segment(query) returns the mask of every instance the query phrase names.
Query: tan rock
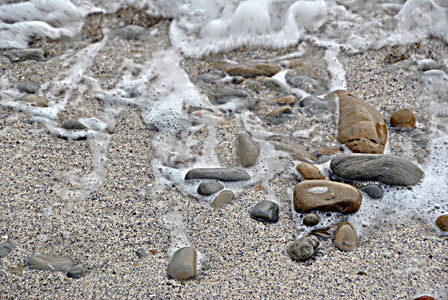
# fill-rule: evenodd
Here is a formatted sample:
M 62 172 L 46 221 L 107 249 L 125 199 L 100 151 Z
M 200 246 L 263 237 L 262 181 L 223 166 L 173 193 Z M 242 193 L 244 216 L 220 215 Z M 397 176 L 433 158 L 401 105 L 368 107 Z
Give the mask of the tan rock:
M 411 129 L 415 128 L 415 116 L 411 109 L 405 108 L 401 108 L 403 109 L 395 110 L 391 117 L 390 124 L 393 126 L 402 128 Z
M 381 114 L 377 109 L 361 100 L 348 91 L 339 90 L 330 94 L 329 97 L 338 96 L 339 101 L 338 141 L 344 144 L 355 153 L 369 153 L 382 154 L 387 140 L 387 127 Z
M 18 101 L 30 103 L 34 106 L 41 107 L 47 107 L 49 102 L 46 98 L 33 94 L 28 94 L 19 98 Z
M 225 70 L 229 75 L 234 76 L 242 76 L 246 78 L 261 76 L 272 76 L 279 72 L 282 69 L 278 65 L 272 64 L 260 64 L 250 63 L 241 64 L 233 67 L 231 67 Z
M 339 147 L 335 147 L 325 146 L 318 151 L 319 152 L 326 155 L 333 155 L 339 153 L 341 151 Z
M 266 115 L 267 118 L 272 117 L 274 117 L 284 113 L 290 113 L 291 111 L 291 107 L 287 106 L 283 106 L 283 107 L 278 108 L 270 112 Z
M 294 105 L 296 101 L 296 97 L 293 95 L 287 95 L 289 96 L 282 97 L 275 100 L 276 103 L 281 104 Z
M 342 250 L 350 251 L 356 249 L 359 245 L 359 241 L 355 228 L 348 222 L 341 222 L 338 226 L 334 234 L 334 241 L 333 241 L 336 247 Z
M 302 176 L 305 180 L 322 180 L 326 177 L 322 175 L 317 167 L 309 163 L 300 163 L 296 168 L 296 169 Z
M 322 180 L 308 180 L 298 183 L 294 190 L 294 207 L 296 212 L 301 213 L 307 213 L 311 211 L 331 211 L 346 214 L 354 213 L 358 211 L 361 205 L 362 197 L 361 193 L 355 188 L 347 184 Z
M 235 194 L 231 191 L 228 190 L 222 191 L 215 199 L 211 205 L 214 208 L 222 208 L 229 204 L 230 204 L 231 200 L 232 202 L 235 198 Z

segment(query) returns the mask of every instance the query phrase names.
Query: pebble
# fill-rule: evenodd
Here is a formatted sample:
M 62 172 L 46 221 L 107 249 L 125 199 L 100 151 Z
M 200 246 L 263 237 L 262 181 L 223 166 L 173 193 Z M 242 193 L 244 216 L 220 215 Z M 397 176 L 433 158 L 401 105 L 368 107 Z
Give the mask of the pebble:
M 266 200 L 260 200 L 256 205 L 250 212 L 250 216 L 254 219 L 259 221 L 271 223 L 275 223 L 278 222 L 279 218 L 279 208 L 278 204 L 272 201 Z
M 5 241 L 5 242 L 0 243 L 0 258 L 6 257 L 16 246 L 15 244 L 9 241 Z
M 226 190 L 224 191 L 222 191 L 215 199 L 211 205 L 214 208 L 222 208 L 229 204 L 235 199 L 235 195 L 232 191 Z
M 202 81 L 206 83 L 215 83 L 217 82 L 226 76 L 225 72 L 218 70 L 211 70 L 211 71 L 205 74 L 202 74 L 198 76 L 197 81 Z
M 168 266 L 167 274 L 169 279 L 186 280 L 193 279 L 197 277 L 197 253 L 195 249 L 191 247 L 184 247 L 177 250 L 174 254 Z
M 129 25 L 122 28 L 117 29 L 112 31 L 109 35 L 112 38 L 118 38 L 126 40 L 136 40 L 141 38 L 149 31 L 145 28 L 140 26 L 133 25 Z
M 326 178 L 320 172 L 318 168 L 313 165 L 309 163 L 300 163 L 296 168 L 296 169 L 301 175 L 305 180 L 323 180 Z
M 320 229 L 316 229 L 312 230 L 310 234 L 314 235 L 322 239 L 327 239 L 331 237 L 333 235 L 330 232 L 330 228 L 318 228 Z
M 229 68 L 225 70 L 229 75 L 234 76 L 241 76 L 246 78 L 250 78 L 260 76 L 272 76 L 276 74 L 282 70 L 278 65 L 274 64 L 267 64 L 249 63 L 245 63 Z
M 282 114 L 287 113 L 291 113 L 292 111 L 291 107 L 289 106 L 285 106 L 278 108 L 272 111 L 267 114 L 266 113 L 266 118 L 271 118 L 276 117 Z
M 46 60 L 45 53 L 44 49 L 40 48 L 31 48 L 27 49 L 11 50 L 4 53 L 4 55 L 12 62 L 18 62 L 28 60 L 34 60 L 41 61 Z
M 279 104 L 284 105 L 286 104 L 292 106 L 294 105 L 296 101 L 296 97 L 293 95 L 287 95 L 289 96 L 282 97 L 275 100 L 276 103 Z
M 34 106 L 39 107 L 47 107 L 49 102 L 46 98 L 38 95 L 32 94 L 27 94 L 17 99 L 17 101 L 25 102 L 30 103 Z
M 317 95 L 321 95 L 326 93 L 326 90 L 318 80 L 313 79 L 306 76 L 301 76 L 297 75 L 294 71 L 288 71 L 286 75 L 285 74 L 285 78 L 288 84 L 295 88 L 298 88 L 310 94 Z
M 298 160 L 302 161 L 307 162 L 313 161 L 314 159 L 308 152 L 306 149 L 301 146 L 297 144 L 281 142 L 271 141 L 270 143 L 273 145 L 275 150 L 287 152 L 294 160 Z
M 28 259 L 26 265 L 31 269 L 49 270 L 50 271 L 56 272 L 58 271 L 67 272 L 75 266 L 75 262 L 71 259 L 67 257 L 53 254 L 32 254 Z
M 305 216 L 303 220 L 303 224 L 307 226 L 314 226 L 320 223 L 321 219 L 320 216 L 314 213 L 310 213 Z
M 69 278 L 78 279 L 84 276 L 85 275 L 85 271 L 83 267 L 79 265 L 77 265 L 70 269 L 67 273 L 67 277 Z
M 34 82 L 30 81 L 26 81 L 24 82 L 20 82 L 16 84 L 16 87 L 20 92 L 30 94 L 35 94 L 40 88 L 40 86 Z
M 374 199 L 378 199 L 382 197 L 383 195 L 383 191 L 381 187 L 379 185 L 375 184 L 371 184 L 364 186 L 363 189 L 370 197 Z
M 210 195 L 215 193 L 223 189 L 224 187 L 225 186 L 216 181 L 212 180 L 204 180 L 198 187 L 197 192 L 202 195 Z
M 295 211 L 299 213 L 306 213 L 314 210 L 326 212 L 339 212 L 345 214 L 356 213 L 359 209 L 362 202 L 362 195 L 357 189 L 347 184 L 322 180 L 307 180 L 296 185 L 293 196 Z
M 423 148 L 426 148 L 430 140 L 430 137 L 421 130 L 419 129 L 415 129 L 411 131 L 410 134 L 414 142 L 418 145 Z
M 407 129 L 414 129 L 415 127 L 415 116 L 413 112 L 408 108 L 403 108 L 395 111 L 393 113 L 390 120 L 390 124 L 395 127 Z
M 323 100 L 312 95 L 306 97 L 299 102 L 299 106 L 301 109 L 301 111 L 311 115 L 323 113 L 329 110 L 333 106 L 333 102 L 329 100 Z
M 251 179 L 249 174 L 243 170 L 235 168 L 198 168 L 189 170 L 185 176 L 185 180 L 198 179 L 214 179 L 224 181 L 246 181 Z
M 378 181 L 390 185 L 409 186 L 418 184 L 424 175 L 424 172 L 416 165 L 407 159 L 393 155 L 369 155 L 343 154 L 332 159 L 330 166 L 331 169 L 335 175 L 345 179 L 364 181 Z
M 337 227 L 335 232 L 334 235 L 334 241 L 333 241 L 336 247 L 342 250 L 350 251 L 356 249 L 359 245 L 359 241 L 355 228 L 348 222 L 341 222 Z
M 147 255 L 146 251 L 144 249 L 140 248 L 141 249 L 137 249 L 136 252 L 137 257 L 142 258 L 146 257 Z
M 437 299 L 431 296 L 425 295 L 421 296 L 418 297 L 413 299 L 414 300 L 437 300 Z
M 384 152 L 385 145 L 387 141 L 387 127 L 381 114 L 377 109 L 361 100 L 348 91 L 338 90 L 330 94 L 329 98 L 337 96 L 339 101 L 338 141 L 346 146 L 355 153 L 372 153 L 379 154 Z
M 318 248 L 320 244 L 320 242 L 318 238 L 312 235 L 308 235 L 295 241 L 289 246 L 287 251 L 289 255 L 292 259 L 302 261 L 306 260 L 310 258 L 314 255 Z
M 79 121 L 75 119 L 70 119 L 68 120 L 67 120 L 61 124 L 61 128 L 63 128 L 69 130 L 84 130 L 88 129 L 88 127 Z
M 260 148 L 259 143 L 254 140 L 247 132 L 240 132 L 237 137 L 235 142 L 237 159 L 243 167 L 248 167 L 253 166 L 256 162 L 260 154 Z
M 437 218 L 436 221 L 436 225 L 443 231 L 448 232 L 448 214 L 444 215 L 442 215 Z

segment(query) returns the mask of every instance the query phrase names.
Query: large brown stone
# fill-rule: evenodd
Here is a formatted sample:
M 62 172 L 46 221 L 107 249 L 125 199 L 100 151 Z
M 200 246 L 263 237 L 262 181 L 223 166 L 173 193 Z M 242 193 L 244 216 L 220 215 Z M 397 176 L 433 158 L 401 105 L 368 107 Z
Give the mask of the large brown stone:
M 347 184 L 322 180 L 311 180 L 309 181 L 304 181 L 297 184 L 294 190 L 294 207 L 296 212 L 301 213 L 306 213 L 312 211 L 327 211 L 340 212 L 344 214 L 348 214 L 357 212 L 361 206 L 362 196 L 359 190 Z
M 348 91 L 340 90 L 330 93 L 329 97 L 338 96 L 339 102 L 338 141 L 344 144 L 355 153 L 368 153 L 383 154 L 387 138 L 387 126 L 381 114 L 377 109 L 361 100 Z
M 241 76 L 246 78 L 250 78 L 260 76 L 272 76 L 278 73 L 282 69 L 278 65 L 272 64 L 259 64 L 245 63 L 229 68 L 225 70 L 229 75 L 234 76 Z
M 404 108 L 394 111 L 394 112 L 391 117 L 390 123 L 391 125 L 396 127 L 408 129 L 412 129 L 415 128 L 415 116 L 413 112 L 408 108 Z

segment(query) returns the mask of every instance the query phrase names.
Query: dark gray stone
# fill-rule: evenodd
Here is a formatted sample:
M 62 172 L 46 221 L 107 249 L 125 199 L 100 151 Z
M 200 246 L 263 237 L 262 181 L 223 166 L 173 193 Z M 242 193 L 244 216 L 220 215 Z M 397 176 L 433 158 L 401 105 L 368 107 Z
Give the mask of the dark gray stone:
M 330 166 L 336 176 L 346 179 L 364 181 L 378 181 L 390 185 L 408 186 L 418 184 L 425 174 L 418 166 L 407 160 L 401 157 L 390 155 L 373 155 L 365 154 L 361 155 L 353 154 L 344 154 L 336 157 L 332 159 Z
M 61 128 L 63 128 L 69 130 L 84 130 L 88 129 L 88 127 L 84 125 L 84 124 L 77 120 L 72 119 L 68 119 L 70 120 L 67 120 L 61 124 Z
M 39 85 L 31 81 L 24 81 L 26 82 L 21 82 L 17 83 L 16 87 L 20 92 L 30 94 L 35 94 L 38 90 L 39 92 L 40 87 Z
M 246 172 L 242 170 L 235 168 L 195 168 L 197 169 L 192 169 L 185 175 L 185 180 L 198 179 L 214 179 L 224 181 L 245 181 L 251 179 L 250 175 Z
M 238 160 L 243 167 L 249 167 L 255 164 L 260 154 L 260 146 L 248 133 L 244 132 L 240 132 L 237 136 L 235 146 L 236 144 L 236 152 Z
M 53 254 L 32 254 L 28 259 L 26 264 L 30 269 L 34 269 L 47 270 L 55 272 L 59 271 L 66 272 L 70 271 L 75 265 L 75 262 L 71 259 L 67 257 Z
M 259 221 L 271 223 L 276 223 L 279 219 L 279 208 L 278 204 L 272 201 L 266 200 L 260 200 L 256 205 L 251 211 L 250 214 L 251 218 L 252 218 Z
M 290 94 L 290 92 L 289 90 L 284 84 L 273 78 L 268 77 L 264 79 L 263 78 L 262 85 L 276 92 L 278 97 L 286 96 Z
M 75 279 L 78 279 L 84 276 L 85 275 L 85 271 L 83 267 L 79 265 L 77 265 L 70 269 L 67 273 L 67 277 Z
M 314 96 L 307 96 L 299 102 L 299 106 L 303 112 L 310 114 L 317 114 L 325 112 L 331 109 L 332 105 L 333 105 L 331 101 L 327 100 L 323 100 L 318 98 Z
M 197 81 L 202 81 L 206 83 L 215 83 L 217 82 L 226 76 L 225 72 L 218 70 L 211 70 L 210 72 L 203 74 L 199 75 L 197 79 Z
M 147 254 L 145 250 L 141 248 L 136 250 L 136 254 L 139 258 L 143 258 L 147 256 Z
M 28 49 L 11 50 L 3 54 L 12 62 L 18 62 L 28 60 L 35 60 L 39 61 L 46 60 L 45 54 L 46 54 L 44 49 L 40 48 L 30 48 Z
M 289 246 L 287 251 L 291 258 L 295 260 L 303 261 L 308 259 L 312 257 L 315 253 L 320 243 L 319 239 L 315 236 L 309 235 L 299 239 L 295 241 Z
M 310 213 L 305 216 L 303 220 L 303 224 L 307 226 L 314 226 L 320 223 L 321 219 L 320 216 L 314 213 Z
M 204 180 L 198 187 L 198 193 L 202 195 L 210 195 L 215 193 L 223 189 L 224 187 L 225 186 L 216 181 L 210 180 Z
M 370 184 L 366 186 L 363 189 L 370 197 L 374 199 L 378 199 L 382 197 L 383 195 L 383 191 L 381 187 L 379 185 L 375 184 Z
M 195 249 L 191 247 L 185 247 L 176 251 L 173 256 L 169 264 L 167 274 L 169 279 L 186 280 L 193 279 L 197 277 L 197 253 Z
M 9 241 L 5 241 L 5 242 L 0 243 L 0 258 L 6 257 L 16 246 L 15 244 Z

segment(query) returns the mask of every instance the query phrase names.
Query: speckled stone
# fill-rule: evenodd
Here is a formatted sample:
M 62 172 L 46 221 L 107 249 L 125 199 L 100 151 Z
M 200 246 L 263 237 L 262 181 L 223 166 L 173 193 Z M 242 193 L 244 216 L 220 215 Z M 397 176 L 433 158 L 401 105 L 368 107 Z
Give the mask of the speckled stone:
M 85 271 L 83 267 L 79 265 L 77 265 L 70 269 L 67 273 L 67 277 L 75 279 L 78 279 L 84 276 L 85 275 Z
M 49 102 L 47 99 L 41 96 L 33 94 L 28 94 L 23 96 L 16 100 L 18 101 L 30 103 L 32 105 L 38 107 L 47 107 Z
M 215 199 L 212 204 L 212 207 L 217 208 L 222 208 L 231 203 L 231 201 L 233 201 L 235 197 L 235 195 L 232 191 L 226 190 L 224 191 L 222 191 Z
M 320 223 L 321 219 L 320 216 L 314 213 L 310 213 L 305 216 L 303 220 L 303 224 L 307 226 L 314 226 Z
M 239 161 L 243 167 L 248 167 L 253 166 L 256 162 L 260 154 L 260 148 L 259 143 L 252 138 L 247 132 L 240 132 L 236 138 L 235 147 L 236 145 L 236 154 Z
M 241 76 L 247 78 L 255 77 L 260 76 L 272 76 L 281 71 L 280 67 L 274 64 L 267 64 L 249 63 L 245 63 L 226 69 L 226 73 L 232 76 Z
M 349 222 L 341 222 L 338 226 L 334 234 L 334 241 L 333 241 L 336 247 L 342 250 L 350 251 L 355 249 L 357 248 L 359 244 L 359 240 L 355 229 Z
M 381 187 L 379 185 L 375 184 L 370 184 L 368 185 L 363 187 L 363 189 L 370 197 L 374 199 L 378 199 L 382 197 L 383 195 L 383 191 Z
M 250 180 L 250 176 L 246 171 L 235 168 L 198 168 L 189 170 L 185 176 L 185 180 L 198 179 L 214 179 L 224 181 L 245 181 Z
M 195 249 L 191 247 L 185 247 L 177 250 L 174 254 L 169 264 L 167 274 L 169 279 L 186 280 L 193 279 L 197 277 L 197 253 Z
M 438 217 L 436 221 L 436 225 L 443 231 L 447 232 L 448 230 L 448 214 L 444 215 L 442 215 Z
M 305 180 L 322 180 L 326 177 L 322 175 L 317 167 L 309 163 L 300 163 L 296 168 L 296 169 L 301 175 Z
M 318 248 L 320 244 L 319 240 L 316 236 L 310 235 L 301 238 L 297 240 L 290 244 L 287 251 L 289 255 L 292 259 L 302 261 L 306 260 L 310 258 L 314 255 Z
M 294 207 L 296 212 L 301 213 L 306 213 L 314 210 L 327 212 L 328 211 L 341 212 L 339 213 L 348 214 L 358 212 L 362 202 L 362 195 L 357 189 L 347 184 L 322 180 L 309 180 L 298 183 L 294 190 Z
M 412 129 L 415 128 L 415 116 L 413 112 L 408 108 L 404 108 L 394 111 L 391 117 L 390 122 L 391 125 L 396 127 L 408 129 Z
M 16 246 L 15 244 L 9 241 L 5 241 L 5 242 L 0 243 L 0 258 L 6 257 Z
M 216 181 L 212 180 L 204 180 L 198 187 L 197 192 L 202 195 L 210 195 L 215 193 L 223 189 L 224 187 L 225 186 Z
M 26 265 L 31 269 L 36 269 L 53 271 L 55 272 L 60 271 L 67 272 L 75 266 L 75 262 L 71 259 L 67 257 L 53 254 L 32 254 L 28 259 Z
M 254 219 L 259 221 L 271 223 L 275 223 L 278 222 L 279 218 L 279 208 L 278 204 L 272 201 L 266 200 L 260 200 L 256 205 L 250 212 L 250 216 Z

